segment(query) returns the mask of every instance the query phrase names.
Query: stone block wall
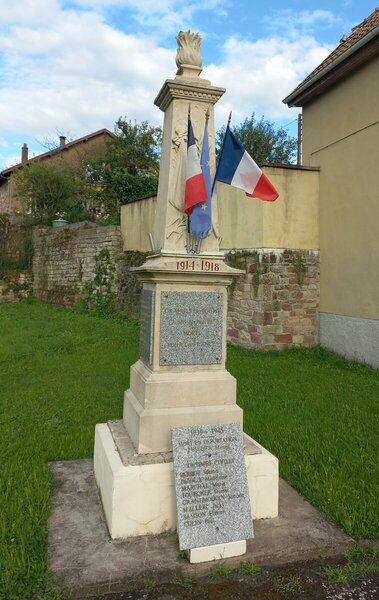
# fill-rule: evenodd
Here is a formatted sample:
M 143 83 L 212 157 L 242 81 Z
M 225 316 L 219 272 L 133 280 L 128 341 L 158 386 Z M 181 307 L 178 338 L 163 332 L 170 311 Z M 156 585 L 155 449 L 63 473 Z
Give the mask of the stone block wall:
M 0 214 L 0 303 L 15 302 L 31 293 L 32 285 L 32 270 L 31 272 L 33 250 L 32 231 L 31 225 L 26 223 L 21 220 L 8 215 Z
M 105 227 L 100 227 L 93 223 L 87 222 L 73 224 L 57 228 L 39 226 L 34 229 L 33 292 L 36 297 L 45 301 L 66 306 L 74 306 L 86 295 L 90 295 L 90 287 L 94 286 L 104 293 L 109 290 L 113 294 L 117 294 L 118 278 L 117 259 L 121 252 L 121 243 L 120 228 L 115 226 Z M 95 283 L 97 273 L 99 277 Z
M 0 304 L 5 303 L 11 303 L 18 302 L 20 299 L 28 297 L 32 288 L 32 273 L 29 271 L 18 273 L 13 273 L 11 277 L 7 277 L 7 279 L 0 279 Z
M 25 268 L 31 266 L 32 246 L 32 226 L 20 220 L 16 219 L 11 216 L 0 214 L 0 260 L 14 266 L 25 266 Z
M 227 256 L 227 262 L 233 266 L 244 270 L 246 274 L 237 279 L 229 291 L 228 322 L 228 341 L 238 346 L 268 350 L 279 350 L 289 347 L 307 347 L 318 344 L 319 287 L 319 251 L 278 249 L 279 250 L 259 249 L 250 251 L 234 251 Z
M 137 317 L 138 311 L 140 287 L 134 274 L 130 271 L 131 267 L 141 265 L 145 260 L 146 254 L 138 252 L 123 252 L 120 226 L 102 226 L 89 222 L 83 222 L 56 228 L 40 226 L 34 228 L 33 287 L 33 294 L 41 300 L 60 305 L 71 307 L 83 302 L 88 306 L 94 308 L 107 309 L 113 307 L 117 310 L 121 310 L 127 305 L 130 313 Z
M 227 262 L 232 266 L 242 269 L 245 273 L 235 280 L 229 291 L 228 320 L 228 341 L 238 346 L 266 350 L 313 346 L 318 343 L 319 281 L 319 252 L 310 250 L 266 249 L 231 251 L 227 256 Z M 93 223 L 79 223 L 55 229 L 41 226 L 34 229 L 33 290 L 35 296 L 45 301 L 71 307 L 83 301 L 89 306 L 106 309 L 109 303 L 118 310 L 126 307 L 133 316 L 138 317 L 141 286 L 130 267 L 141 265 L 146 259 L 147 254 L 140 252 L 124 252 L 120 228 L 116 226 L 101 227 Z

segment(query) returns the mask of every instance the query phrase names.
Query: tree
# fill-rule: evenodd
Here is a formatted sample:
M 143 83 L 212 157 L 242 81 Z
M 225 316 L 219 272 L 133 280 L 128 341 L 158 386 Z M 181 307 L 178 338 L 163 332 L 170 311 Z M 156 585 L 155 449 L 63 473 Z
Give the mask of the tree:
M 233 133 L 258 165 L 266 162 L 273 163 L 291 163 L 295 157 L 297 148 L 297 140 L 289 136 L 287 132 L 282 128 L 276 129 L 275 124 L 261 117 L 258 121 L 253 112 L 251 117 L 246 119 L 240 124 L 231 128 Z M 225 125 L 217 132 L 216 147 L 218 155 L 220 152 L 225 133 Z
M 60 138 L 63 137 L 65 138 L 65 143 L 69 143 L 74 140 L 69 134 L 60 130 L 56 129 L 56 135 L 51 135 L 44 138 L 40 140 L 35 138 L 37 143 L 48 151 L 54 150 L 60 146 Z
M 106 162 L 109 167 L 114 170 L 121 169 L 135 176 L 142 174 L 148 174 L 157 176 L 159 169 L 160 150 L 162 139 L 162 129 L 158 127 L 149 126 L 148 120 L 139 123 L 120 117 L 115 125 L 115 138 L 108 143 L 106 158 Z
M 31 213 L 38 222 L 49 222 L 60 217 L 66 218 L 70 221 L 74 221 L 89 217 L 85 207 L 92 194 L 87 188 L 80 173 L 75 172 L 63 159 L 48 162 L 35 161 L 19 169 L 15 177 L 16 192 L 26 211 Z
M 105 210 L 110 216 L 118 214 L 120 204 L 146 196 L 156 194 L 158 185 L 160 150 L 162 138 L 162 131 L 160 127 L 153 127 L 146 121 L 139 123 L 120 117 L 115 126 L 115 137 L 107 143 L 106 153 L 103 160 L 92 162 L 90 166 L 90 179 L 101 188 L 101 203 Z

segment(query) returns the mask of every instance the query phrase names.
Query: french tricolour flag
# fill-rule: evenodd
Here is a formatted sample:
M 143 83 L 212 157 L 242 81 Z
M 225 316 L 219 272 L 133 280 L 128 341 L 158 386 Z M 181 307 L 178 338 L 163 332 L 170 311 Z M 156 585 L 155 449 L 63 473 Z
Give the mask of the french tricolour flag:
M 187 164 L 184 206 L 184 211 L 187 215 L 191 215 L 194 207 L 197 203 L 204 202 L 207 198 L 207 191 L 205 182 L 199 159 L 192 126 L 191 122 L 189 119 L 188 124 Z
M 229 127 L 227 127 L 218 165 L 214 182 L 219 181 L 244 190 L 247 196 L 254 197 L 267 201 L 273 201 L 277 199 L 279 195 L 277 191 L 266 176 L 246 151 L 241 143 L 234 136 Z

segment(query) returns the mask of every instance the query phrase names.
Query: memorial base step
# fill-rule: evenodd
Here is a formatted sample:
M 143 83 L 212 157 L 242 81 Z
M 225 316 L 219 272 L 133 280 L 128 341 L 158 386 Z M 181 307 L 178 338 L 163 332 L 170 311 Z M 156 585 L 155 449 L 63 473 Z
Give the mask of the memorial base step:
M 97 425 L 95 433 L 94 468 L 95 476 L 103 506 L 109 532 L 112 539 L 119 539 L 144 535 L 153 535 L 176 530 L 177 520 L 172 451 L 143 454 L 137 453 L 122 421 L 114 421 Z M 278 459 L 244 433 L 244 449 L 248 483 L 253 519 L 273 518 L 278 515 L 278 486 L 279 482 Z
M 237 541 L 209 546 L 193 548 L 185 552 L 190 563 L 195 564 L 199 563 L 225 559 L 242 555 L 246 553 L 246 546 L 247 548 L 246 540 Z
M 124 400 L 123 421 L 126 428 L 138 453 L 140 454 L 155 453 L 161 450 L 167 451 L 171 450 L 171 431 L 173 427 L 212 424 L 217 423 L 224 424 L 239 423 L 242 428 L 243 410 L 235 403 L 219 405 L 173 407 L 155 408 L 151 409 L 143 407 L 130 389 L 125 392 Z

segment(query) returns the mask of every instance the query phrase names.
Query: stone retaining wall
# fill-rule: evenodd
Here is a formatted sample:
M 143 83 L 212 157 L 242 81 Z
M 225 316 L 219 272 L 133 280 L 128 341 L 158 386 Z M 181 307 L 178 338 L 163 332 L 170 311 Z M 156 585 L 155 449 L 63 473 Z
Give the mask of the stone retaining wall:
M 31 225 L 19 219 L 6 215 L 0 213 L 0 303 L 12 302 L 16 302 L 20 299 L 26 297 L 31 293 L 32 285 L 32 274 L 31 270 L 33 250 L 32 231 Z
M 228 263 L 245 271 L 244 275 L 237 279 L 229 291 L 228 322 L 228 341 L 239 346 L 266 350 L 310 346 L 318 344 L 319 276 L 319 255 L 318 251 L 280 249 L 276 250 L 259 249 L 230 252 L 227 256 Z M 126 306 L 132 315 L 138 317 L 141 286 L 130 268 L 142 264 L 146 258 L 146 253 L 123 251 L 120 227 L 114 226 L 102 227 L 90 222 L 74 224 L 55 229 L 41 226 L 34 229 L 33 292 L 38 299 L 71 307 L 84 301 L 89 307 L 122 309 Z
M 228 309 L 228 341 L 238 346 L 268 350 L 279 350 L 289 347 L 303 347 L 312 346 L 318 343 L 319 287 L 319 251 L 280 249 L 276 250 L 260 249 L 251 251 L 237 251 L 228 255 L 229 264 L 246 271 L 246 275 L 240 277 L 231 288 Z
M 89 306 L 106 309 L 113 305 L 118 309 L 123 308 L 126 298 L 135 304 L 133 276 L 128 283 L 130 263 L 141 264 L 140 253 L 131 253 L 134 257 L 126 256 L 122 249 L 122 240 L 119 226 L 102 226 L 89 222 L 83 222 L 56 228 L 41 226 L 34 229 L 33 292 L 36 297 L 45 301 L 66 306 L 74 306 L 83 301 Z
M 23 268 L 29 268 L 31 265 L 31 260 L 33 251 L 32 244 L 32 226 L 26 223 L 21 220 L 13 222 L 9 216 L 0 213 L 0 261 L 8 265 Z
M 5 303 L 12 303 L 17 302 L 21 299 L 29 296 L 32 288 L 32 274 L 30 271 L 10 274 L 7 280 L 0 280 L 0 304 Z

